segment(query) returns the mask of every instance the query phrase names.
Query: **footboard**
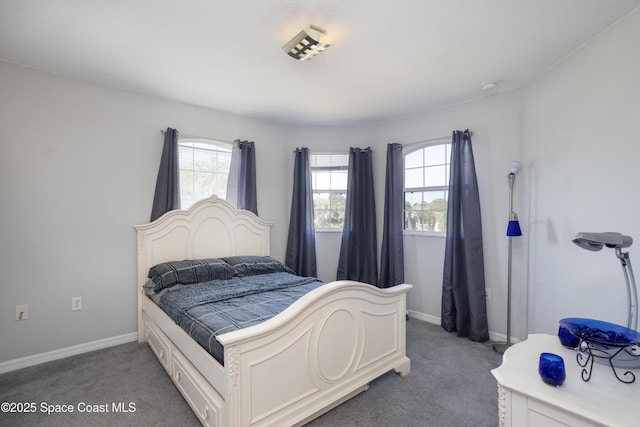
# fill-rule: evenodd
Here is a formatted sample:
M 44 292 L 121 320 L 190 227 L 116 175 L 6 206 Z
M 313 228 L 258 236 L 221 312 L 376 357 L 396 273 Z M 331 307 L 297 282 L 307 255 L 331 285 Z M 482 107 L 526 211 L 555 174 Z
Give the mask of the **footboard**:
M 406 356 L 406 293 L 412 286 L 405 284 L 386 289 L 379 289 L 370 285 L 348 281 L 340 281 L 327 284 L 307 294 L 279 315 L 268 321 L 254 327 L 218 336 L 224 346 L 227 381 L 227 396 L 225 404 L 225 425 L 288 425 L 301 424 L 329 410 L 367 387 L 370 381 L 392 369 L 404 376 L 410 372 L 410 361 Z

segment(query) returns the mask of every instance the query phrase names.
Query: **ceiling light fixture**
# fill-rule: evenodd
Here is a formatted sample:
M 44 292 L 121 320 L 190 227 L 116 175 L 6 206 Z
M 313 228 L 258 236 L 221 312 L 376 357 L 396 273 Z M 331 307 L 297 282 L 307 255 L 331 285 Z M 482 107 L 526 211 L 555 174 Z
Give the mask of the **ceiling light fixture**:
M 319 29 L 312 26 L 301 31 L 292 39 L 282 47 L 282 50 L 291 57 L 299 61 L 307 61 L 313 59 L 318 54 L 330 46 L 330 44 L 322 43 L 320 39 L 327 34 Z

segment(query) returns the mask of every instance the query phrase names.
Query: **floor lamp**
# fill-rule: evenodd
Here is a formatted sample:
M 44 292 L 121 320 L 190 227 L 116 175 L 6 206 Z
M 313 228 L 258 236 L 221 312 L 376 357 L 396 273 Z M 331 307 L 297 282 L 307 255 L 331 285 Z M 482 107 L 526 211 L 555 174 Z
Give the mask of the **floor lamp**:
M 512 276 L 512 238 L 516 236 L 521 236 L 522 234 L 517 215 L 513 209 L 513 188 L 516 174 L 521 167 L 521 163 L 514 160 L 511 164 L 511 171 L 508 175 L 509 189 L 509 219 L 506 234 L 508 238 L 508 262 L 507 285 L 507 322 L 506 343 L 495 343 L 492 348 L 498 353 L 503 354 L 511 345 L 511 298 Z

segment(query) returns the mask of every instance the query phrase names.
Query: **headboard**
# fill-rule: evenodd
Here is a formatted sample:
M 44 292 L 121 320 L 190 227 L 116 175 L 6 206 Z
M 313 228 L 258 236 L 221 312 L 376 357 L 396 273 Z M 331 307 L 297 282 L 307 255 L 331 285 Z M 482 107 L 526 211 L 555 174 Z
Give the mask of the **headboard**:
M 270 229 L 272 223 L 261 219 L 250 211 L 238 210 L 224 200 L 212 195 L 211 198 L 201 200 L 185 211 L 179 210 L 170 211 L 151 223 L 133 226 L 137 232 L 138 241 L 137 262 L 137 275 L 138 287 L 142 287 L 146 281 L 149 268 L 161 262 L 177 260 L 220 257 L 238 255 L 270 255 Z

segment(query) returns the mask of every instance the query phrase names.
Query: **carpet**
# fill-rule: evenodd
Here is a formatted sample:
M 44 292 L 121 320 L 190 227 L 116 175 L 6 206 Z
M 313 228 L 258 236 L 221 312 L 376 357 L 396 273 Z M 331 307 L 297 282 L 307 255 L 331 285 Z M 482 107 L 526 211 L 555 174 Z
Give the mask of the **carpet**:
M 45 427 L 90 426 L 200 426 L 198 421 L 146 344 L 129 343 L 0 375 L 0 402 L 8 402 L 16 412 L 0 412 L 0 426 L 41 426 Z M 407 353 L 411 361 L 411 372 L 405 379 L 391 371 L 371 383 L 369 389 L 309 423 L 308 427 L 338 426 L 345 427 L 410 426 L 421 427 L 494 427 L 498 425 L 497 388 L 490 370 L 500 365 L 501 356 L 494 352 L 489 343 L 476 343 L 447 332 L 437 325 L 413 319 L 407 321 Z

